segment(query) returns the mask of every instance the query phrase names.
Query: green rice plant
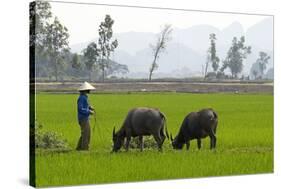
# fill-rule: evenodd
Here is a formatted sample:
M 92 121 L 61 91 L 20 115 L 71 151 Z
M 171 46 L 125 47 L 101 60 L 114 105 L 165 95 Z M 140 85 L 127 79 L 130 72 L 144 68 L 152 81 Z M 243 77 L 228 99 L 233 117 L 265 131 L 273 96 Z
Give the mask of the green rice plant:
M 92 128 L 90 150 L 86 152 L 78 152 L 74 150 L 80 135 L 80 129 L 77 119 L 77 102 L 78 94 L 36 94 L 36 119 L 45 126 L 39 131 L 60 133 L 67 141 L 70 149 L 67 153 L 45 152 L 36 154 L 36 186 L 53 186 L 121 182 L 199 177 L 265 173 L 273 173 L 273 95 L 269 94 L 197 94 L 175 93 L 132 93 L 130 94 L 89 94 L 90 104 L 94 106 L 97 113 L 96 120 L 90 117 L 90 124 Z M 120 128 L 129 110 L 140 106 L 157 107 L 166 115 L 168 131 L 175 136 L 185 116 L 192 111 L 197 111 L 203 108 L 212 107 L 218 114 L 219 121 L 217 131 L 217 148 L 211 151 L 209 138 L 202 139 L 202 149 L 198 150 L 196 141 L 191 141 L 190 150 L 173 150 L 169 140 L 165 140 L 163 146 L 163 153 L 152 147 L 155 142 L 153 137 L 143 137 L 147 146 L 142 153 L 137 147 L 137 141 L 133 141 L 128 152 L 123 149 L 117 153 L 109 153 L 112 149 L 112 133 L 113 127 Z

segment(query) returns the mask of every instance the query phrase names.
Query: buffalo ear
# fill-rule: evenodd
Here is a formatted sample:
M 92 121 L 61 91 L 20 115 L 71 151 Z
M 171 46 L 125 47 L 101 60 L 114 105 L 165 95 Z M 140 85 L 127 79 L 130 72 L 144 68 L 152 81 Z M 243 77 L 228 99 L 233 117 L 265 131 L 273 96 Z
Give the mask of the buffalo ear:
M 115 128 L 114 126 L 112 135 L 114 138 L 115 134 Z

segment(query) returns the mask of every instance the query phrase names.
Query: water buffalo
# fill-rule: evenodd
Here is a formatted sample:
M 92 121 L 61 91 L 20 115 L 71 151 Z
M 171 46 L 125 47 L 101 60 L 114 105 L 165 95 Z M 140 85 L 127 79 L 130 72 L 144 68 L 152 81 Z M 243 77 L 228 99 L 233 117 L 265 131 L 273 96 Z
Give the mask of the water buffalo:
M 197 139 L 197 145 L 199 150 L 201 147 L 201 138 L 204 138 L 208 136 L 210 137 L 210 148 L 212 149 L 216 147 L 216 135 L 215 137 L 218 121 L 218 117 L 216 112 L 210 108 L 208 109 L 203 109 L 197 112 L 192 112 L 187 115 L 184 119 L 180 128 L 179 132 L 175 138 L 174 140 L 171 134 L 171 137 L 172 145 L 174 149 L 182 149 L 184 144 L 186 144 L 186 149 L 188 150 L 190 146 L 190 140 Z
M 115 126 L 113 132 L 113 143 L 114 143 L 113 147 L 112 152 L 117 152 L 121 148 L 124 143 L 124 139 L 126 138 L 125 148 L 127 152 L 129 147 L 131 137 L 139 137 L 141 152 L 143 149 L 143 136 L 153 135 L 154 138 L 157 143 L 159 151 L 162 149 L 162 145 L 165 139 L 164 128 L 166 124 L 166 118 L 164 114 L 157 109 L 141 107 L 142 108 L 135 108 L 129 111 L 126 117 L 120 130 L 115 133 Z M 166 136 L 169 138 L 168 136 L 167 125 L 166 128 Z

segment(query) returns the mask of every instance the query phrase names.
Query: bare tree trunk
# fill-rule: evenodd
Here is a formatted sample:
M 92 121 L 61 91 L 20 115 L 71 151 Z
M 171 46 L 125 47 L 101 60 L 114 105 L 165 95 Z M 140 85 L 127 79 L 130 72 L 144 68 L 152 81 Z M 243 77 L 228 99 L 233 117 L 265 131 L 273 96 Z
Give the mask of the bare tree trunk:
M 153 80 L 152 79 L 152 76 L 153 72 L 155 69 L 156 65 L 156 61 L 158 54 L 159 50 L 157 50 L 155 55 L 154 58 L 152 65 L 151 64 L 151 69 L 149 71 L 149 81 Z
M 204 81 L 206 78 L 208 69 L 209 61 L 210 58 L 211 57 L 207 56 L 206 63 L 204 77 Z
M 208 62 L 206 62 L 205 70 L 204 75 L 204 79 L 206 79 L 208 67 Z
M 159 54 L 161 53 L 161 49 L 162 51 L 166 49 L 166 42 L 170 40 L 170 36 L 169 36 L 172 30 L 171 27 L 171 25 L 165 25 L 163 30 L 161 31 L 160 35 L 159 35 L 155 46 L 152 46 L 153 53 L 153 61 L 151 65 L 151 67 L 149 71 L 149 81 L 151 81 L 153 72 L 155 70 L 159 67 L 158 66 L 156 62 L 159 57 Z
M 149 81 L 153 80 L 152 79 L 152 76 L 153 72 L 155 69 L 155 62 L 153 62 L 151 66 L 151 69 L 149 71 Z
M 104 61 L 104 57 L 102 56 L 101 60 L 101 64 L 102 76 L 102 82 L 106 81 L 105 80 L 105 66 L 106 66 Z
M 91 82 L 91 70 L 89 70 L 89 82 Z
M 57 83 L 58 79 L 58 73 L 57 62 L 57 58 L 55 56 L 55 80 Z
M 208 67 L 208 62 L 206 62 L 205 70 L 204 77 L 206 79 Z
M 104 62 L 103 60 L 101 65 L 102 75 L 102 82 L 104 82 L 105 78 L 104 80 L 105 76 L 105 67 Z
M 152 75 L 153 70 L 151 69 L 149 73 L 149 81 L 151 81 Z
M 262 67 L 261 72 L 261 79 L 263 77 L 264 73 L 264 69 Z

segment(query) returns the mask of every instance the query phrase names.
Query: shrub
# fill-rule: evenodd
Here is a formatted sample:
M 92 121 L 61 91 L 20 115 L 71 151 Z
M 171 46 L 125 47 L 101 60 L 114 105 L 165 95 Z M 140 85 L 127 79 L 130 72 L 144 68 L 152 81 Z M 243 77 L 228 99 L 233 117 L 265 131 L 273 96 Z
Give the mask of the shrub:
M 36 122 L 35 125 L 35 148 L 50 149 L 56 149 L 65 150 L 69 149 L 69 146 L 66 140 L 64 139 L 62 139 L 62 135 L 52 131 L 45 131 L 45 132 L 41 129 L 44 127 L 40 124 Z
M 214 72 L 208 72 L 206 76 L 207 79 L 215 79 L 216 77 L 216 73 Z

